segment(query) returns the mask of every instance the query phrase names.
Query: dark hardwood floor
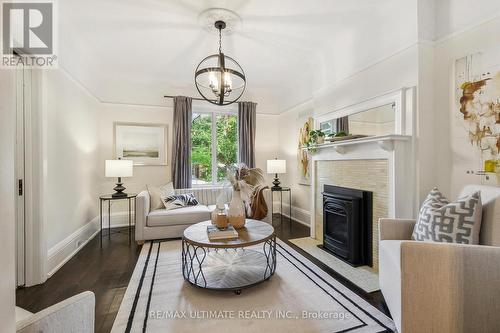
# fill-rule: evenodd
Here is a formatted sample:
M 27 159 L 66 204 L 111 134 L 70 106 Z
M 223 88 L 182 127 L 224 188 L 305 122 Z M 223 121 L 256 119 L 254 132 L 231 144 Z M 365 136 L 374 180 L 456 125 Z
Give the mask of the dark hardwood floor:
M 120 228 L 112 230 L 110 239 L 105 231 L 101 248 L 99 235 L 93 239 L 49 279 L 44 284 L 27 288 L 17 289 L 16 298 L 17 305 L 32 312 L 36 312 L 81 292 L 88 290 L 94 291 L 96 298 L 96 315 L 95 322 L 96 332 L 109 332 L 111 328 L 136 263 L 141 248 L 135 244 L 133 230 L 129 239 L 128 228 Z M 309 236 L 309 228 L 293 221 L 291 230 L 289 220 L 283 217 L 283 225 L 281 225 L 279 215 L 276 215 L 273 221 L 277 236 L 313 262 L 343 284 L 377 308 L 389 316 L 381 292 L 366 293 L 325 265 L 299 248 L 288 242 L 289 239 Z

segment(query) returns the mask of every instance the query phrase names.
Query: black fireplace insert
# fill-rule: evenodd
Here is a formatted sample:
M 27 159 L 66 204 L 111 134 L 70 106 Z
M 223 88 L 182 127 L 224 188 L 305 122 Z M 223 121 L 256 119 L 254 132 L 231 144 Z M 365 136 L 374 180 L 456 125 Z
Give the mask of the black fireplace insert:
M 327 251 L 332 253 L 339 258 L 354 266 L 360 266 L 365 265 L 372 266 L 372 192 L 330 185 L 325 185 L 323 194 L 323 245 L 320 247 Z

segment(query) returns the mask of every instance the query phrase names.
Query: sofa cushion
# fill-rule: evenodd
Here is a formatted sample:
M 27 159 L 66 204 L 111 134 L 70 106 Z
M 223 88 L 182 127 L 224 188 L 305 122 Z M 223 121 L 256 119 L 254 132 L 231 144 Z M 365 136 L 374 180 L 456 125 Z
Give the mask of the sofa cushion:
M 151 185 L 146 185 L 147 191 L 149 192 L 150 200 L 150 209 L 151 211 L 164 208 L 164 204 L 161 198 L 164 197 L 175 194 L 172 181 L 160 187 L 158 187 Z
M 169 210 L 176 209 L 188 206 L 195 206 L 199 204 L 199 203 L 193 193 L 187 193 L 185 194 L 171 195 L 164 197 L 162 195 L 161 199 L 164 205 L 165 209 Z
M 479 244 L 479 233 L 481 225 L 482 207 L 480 193 L 477 191 L 459 199 L 455 202 L 451 202 L 443 196 L 437 188 L 434 188 L 429 194 L 423 203 L 412 235 L 412 239 L 422 241 L 427 241 L 470 244 Z
M 401 240 L 385 240 L 379 242 L 379 279 L 380 287 L 387 305 L 394 321 L 399 331 L 401 328 L 401 253 Z
M 194 206 L 190 206 L 172 210 L 160 209 L 155 210 L 150 212 L 147 218 L 147 226 L 151 227 L 160 226 L 166 226 L 179 225 L 192 224 L 211 219 L 210 218 L 210 212 L 207 206 L 203 205 L 198 205 Z
M 223 203 L 229 203 L 231 199 L 232 195 L 232 187 L 220 187 L 200 188 L 194 187 L 196 188 L 182 189 L 176 189 L 175 194 L 193 193 L 197 199 L 200 204 L 207 205 L 212 205 L 218 202 Z

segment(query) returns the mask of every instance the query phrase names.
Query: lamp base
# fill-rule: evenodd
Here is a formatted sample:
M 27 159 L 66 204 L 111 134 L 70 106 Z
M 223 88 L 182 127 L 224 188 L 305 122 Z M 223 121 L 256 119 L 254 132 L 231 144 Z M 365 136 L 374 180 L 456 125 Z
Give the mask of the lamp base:
M 277 174 L 275 174 L 275 177 L 273 182 L 272 182 L 274 186 L 271 188 L 275 190 L 280 190 L 281 188 L 279 179 Z
M 127 197 L 128 194 L 123 191 L 126 189 L 123 185 L 123 183 L 121 183 L 121 179 L 119 179 L 114 188 L 115 192 L 115 193 L 112 194 L 112 197 Z

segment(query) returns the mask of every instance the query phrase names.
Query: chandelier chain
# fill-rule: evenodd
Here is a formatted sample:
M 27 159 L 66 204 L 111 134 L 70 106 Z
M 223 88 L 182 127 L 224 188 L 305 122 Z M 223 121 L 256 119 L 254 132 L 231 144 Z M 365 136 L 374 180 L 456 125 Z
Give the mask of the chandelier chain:
M 222 30 L 223 29 L 219 28 L 219 54 L 222 53 L 221 50 L 221 42 L 222 36 L 221 32 Z

